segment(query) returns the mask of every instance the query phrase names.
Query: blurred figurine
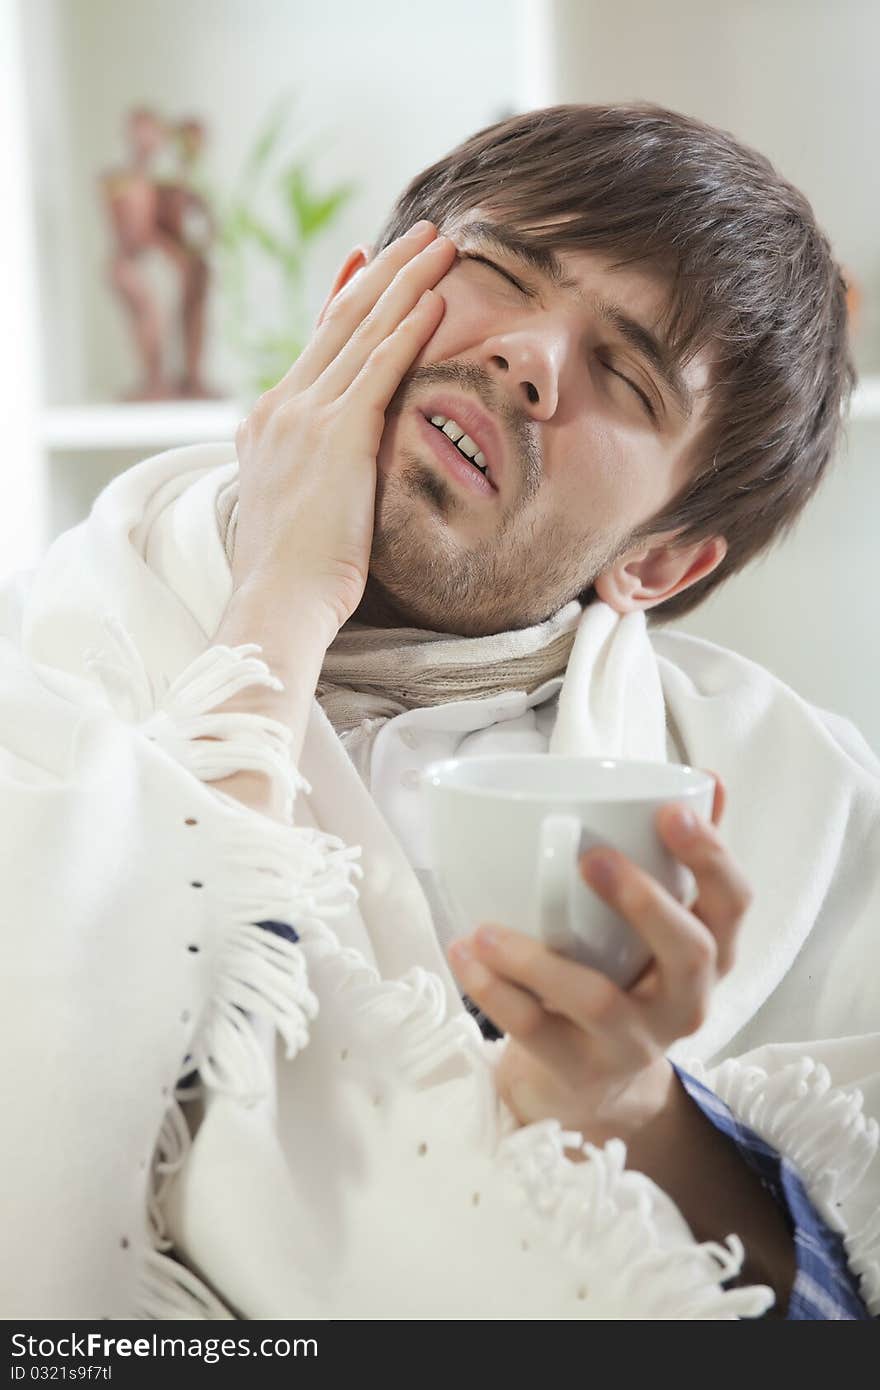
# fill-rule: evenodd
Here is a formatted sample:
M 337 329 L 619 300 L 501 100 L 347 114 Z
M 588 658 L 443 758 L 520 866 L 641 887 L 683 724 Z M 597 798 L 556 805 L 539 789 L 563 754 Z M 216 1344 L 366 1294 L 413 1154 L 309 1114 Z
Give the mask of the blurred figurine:
M 195 189 L 193 170 L 203 147 L 205 136 L 204 126 L 197 119 L 185 119 L 171 130 L 178 144 L 180 171 L 177 181 L 163 181 L 158 184 L 157 223 L 159 235 L 165 237 L 179 259 L 182 272 L 183 288 L 181 304 L 184 356 L 184 371 L 178 383 L 178 393 L 188 398 L 216 398 L 219 393 L 210 390 L 202 380 L 200 363 L 203 347 L 204 313 L 210 271 L 205 253 L 215 233 L 215 224 L 208 201 Z
M 205 252 L 215 229 L 207 202 L 191 185 L 191 168 L 202 147 L 205 132 L 199 121 L 187 120 L 170 127 L 151 110 L 140 108 L 128 113 L 127 133 L 132 162 L 126 167 L 104 173 L 99 182 L 116 244 L 108 268 L 110 282 L 122 298 L 131 320 L 142 377 L 141 383 L 123 397 L 127 400 L 214 398 L 221 394 L 210 390 L 202 379 L 200 362 L 203 346 L 204 311 L 209 275 Z M 157 296 L 143 265 L 144 253 L 156 248 L 170 259 L 180 275 L 184 372 L 175 382 L 163 368 L 163 320 Z M 160 177 L 153 169 L 155 159 L 170 138 L 177 141 L 180 166 L 175 177 Z M 202 237 L 191 235 L 193 213 L 202 226 Z

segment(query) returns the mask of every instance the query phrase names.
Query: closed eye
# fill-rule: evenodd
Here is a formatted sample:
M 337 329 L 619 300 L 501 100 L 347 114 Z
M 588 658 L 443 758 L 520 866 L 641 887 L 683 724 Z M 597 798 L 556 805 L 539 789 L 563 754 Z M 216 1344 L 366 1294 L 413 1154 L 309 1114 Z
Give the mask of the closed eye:
M 603 362 L 602 365 L 613 375 L 624 381 L 640 399 L 651 419 L 656 420 L 656 412 L 650 400 L 644 392 L 629 378 L 609 366 Z
M 518 289 L 521 293 L 530 298 L 536 297 L 534 292 L 520 282 L 517 278 L 489 259 L 477 253 L 464 251 L 459 253 L 459 259 L 464 260 L 471 260 L 485 265 L 493 270 Z
M 459 260 L 471 260 L 487 266 L 514 286 L 521 293 L 529 298 L 536 298 L 535 292 L 524 285 L 515 277 L 493 261 L 477 253 L 462 250 L 459 254 Z M 602 366 L 613 375 L 624 381 L 639 398 L 652 421 L 656 421 L 657 414 L 649 398 L 632 380 L 603 362 Z

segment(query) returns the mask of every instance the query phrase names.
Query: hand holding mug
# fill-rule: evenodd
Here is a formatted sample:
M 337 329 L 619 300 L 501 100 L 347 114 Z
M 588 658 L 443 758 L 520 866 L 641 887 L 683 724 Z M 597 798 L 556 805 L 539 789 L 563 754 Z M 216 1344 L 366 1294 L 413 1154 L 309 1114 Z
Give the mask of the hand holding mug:
M 452 967 L 466 993 L 507 1037 L 495 1071 L 498 1092 L 522 1125 L 551 1117 L 597 1144 L 611 1137 L 629 1138 L 666 1106 L 674 1075 L 664 1053 L 673 1042 L 694 1032 L 704 1021 L 714 985 L 732 968 L 737 936 L 753 894 L 716 830 L 724 808 L 724 786 L 717 780 L 710 822 L 694 815 L 689 826 L 678 821 L 678 807 L 663 806 L 655 817 L 657 831 L 675 858 L 693 874 L 697 894 L 689 909 L 624 854 L 605 848 L 590 851 L 580 859 L 584 878 L 598 896 L 622 915 L 644 942 L 652 959 L 637 980 L 625 990 L 598 971 L 565 957 L 534 938 L 494 922 L 453 943 L 448 953 Z
M 694 880 L 689 871 L 669 850 L 655 828 L 656 813 L 664 803 L 675 801 L 706 817 L 710 814 L 715 786 L 711 775 L 680 764 L 551 755 L 500 755 L 448 760 L 426 768 L 423 784 L 437 880 L 453 918 L 464 933 L 489 920 L 505 924 L 586 965 L 602 971 L 623 988 L 631 983 L 651 958 L 648 943 L 615 908 L 592 893 L 578 872 L 578 858 L 589 848 L 607 844 L 624 853 L 682 903 L 692 896 Z

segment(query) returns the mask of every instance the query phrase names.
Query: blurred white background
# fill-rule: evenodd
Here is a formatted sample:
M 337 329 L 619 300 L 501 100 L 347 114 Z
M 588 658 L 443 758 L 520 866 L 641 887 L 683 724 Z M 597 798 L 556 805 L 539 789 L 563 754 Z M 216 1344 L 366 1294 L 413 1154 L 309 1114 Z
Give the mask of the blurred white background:
M 194 114 L 207 124 L 204 178 L 213 189 L 228 189 L 274 100 L 285 90 L 297 93 L 290 156 L 305 150 L 317 190 L 353 181 L 357 191 L 313 250 L 307 284 L 309 313 L 316 315 L 349 248 L 376 237 L 394 199 L 415 174 L 469 134 L 508 114 L 562 101 L 654 100 L 719 125 L 765 153 L 808 196 L 863 299 L 855 347 L 862 380 L 844 451 L 793 535 L 678 626 L 741 651 L 780 675 L 805 697 L 851 719 L 880 751 L 880 663 L 873 606 L 875 531 L 880 492 L 880 181 L 876 174 L 880 7 L 872 0 L 455 0 L 437 6 L 422 0 L 328 0 L 322 6 L 283 0 L 0 0 L 0 177 L 6 211 L 0 227 L 5 341 L 0 383 L 3 425 L 2 571 L 32 567 L 55 535 L 84 517 L 98 492 L 117 472 L 164 446 L 230 436 L 248 401 L 239 366 L 222 334 L 216 285 L 209 301 L 205 374 L 227 397 L 215 403 L 118 405 L 137 373 L 127 323 L 105 277 L 109 240 L 95 179 L 125 159 L 123 116 L 138 104 L 175 119 Z M 170 309 L 175 288 L 157 265 L 156 288 Z

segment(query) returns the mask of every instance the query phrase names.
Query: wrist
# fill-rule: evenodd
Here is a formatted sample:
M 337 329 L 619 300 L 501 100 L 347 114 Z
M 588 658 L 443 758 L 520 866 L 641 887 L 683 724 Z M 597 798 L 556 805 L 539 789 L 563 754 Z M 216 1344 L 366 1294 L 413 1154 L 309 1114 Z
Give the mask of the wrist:
M 600 1145 L 612 1138 L 622 1139 L 630 1150 L 638 1143 L 640 1135 L 643 1145 L 648 1134 L 655 1134 L 667 1124 L 676 1111 L 676 1094 L 677 1079 L 671 1065 L 663 1055 L 619 1087 L 608 1087 L 604 1096 L 582 1127 L 584 1138 L 592 1143 Z
M 282 595 L 270 584 L 255 579 L 247 582 L 233 592 L 213 639 L 215 644 L 235 645 L 256 642 L 263 648 L 263 657 L 272 670 L 281 676 L 315 660 L 323 664 L 323 657 L 337 635 L 338 625 L 327 602 L 307 587 L 289 589 Z
M 652 1121 L 634 1133 L 627 1147 L 627 1166 L 646 1174 L 675 1202 L 697 1241 L 721 1241 L 734 1231 L 745 1246 L 746 1260 L 736 1283 L 765 1283 L 775 1291 L 779 1316 L 783 1317 L 797 1270 L 794 1243 L 787 1216 L 739 1152 L 732 1138 L 715 1127 L 687 1092 L 672 1068 L 668 1103 Z
M 652 1109 L 646 1106 L 627 1132 L 621 1134 L 628 1147 L 628 1165 L 640 1168 L 641 1162 L 654 1168 L 657 1164 L 659 1155 L 668 1156 L 684 1149 L 691 1138 L 694 1124 L 700 1121 L 699 1111 L 690 1099 L 680 1082 L 670 1062 L 664 1057 L 662 1090 L 658 1090 L 656 1106 Z

